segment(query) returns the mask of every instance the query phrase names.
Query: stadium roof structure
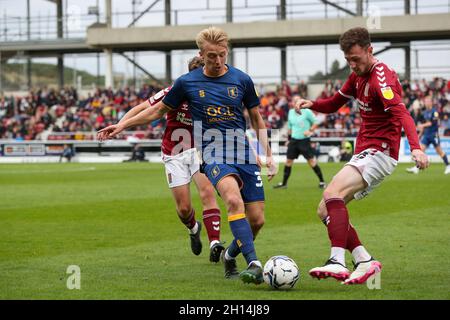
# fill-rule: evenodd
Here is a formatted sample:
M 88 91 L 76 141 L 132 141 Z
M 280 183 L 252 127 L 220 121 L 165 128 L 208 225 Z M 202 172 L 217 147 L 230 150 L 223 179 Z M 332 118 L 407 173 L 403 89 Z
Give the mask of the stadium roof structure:
M 374 22 L 370 16 L 362 16 L 361 5 L 357 6 L 358 14 L 345 10 L 348 15 L 340 18 L 286 19 L 286 0 L 280 0 L 280 15 L 276 21 L 232 22 L 232 0 L 227 0 L 226 23 L 216 25 L 228 33 L 232 47 L 278 47 L 283 48 L 294 45 L 337 44 L 339 36 L 348 29 L 357 26 L 368 26 L 373 42 L 391 42 L 383 51 L 394 47 L 405 48 L 406 74 L 410 69 L 410 41 L 427 40 L 450 40 L 450 13 L 410 14 L 409 1 L 405 1 L 405 14 L 394 16 L 378 16 Z M 87 27 L 85 38 L 65 38 L 63 31 L 63 15 L 62 0 L 47 0 L 56 4 L 57 10 L 57 35 L 55 39 L 36 40 L 29 38 L 30 28 L 28 20 L 28 41 L 3 41 L 0 45 L 0 61 L 5 61 L 15 56 L 26 57 L 29 62 L 31 58 L 54 56 L 58 58 L 58 84 L 63 86 L 63 54 L 94 53 L 104 52 L 107 58 L 105 86 L 112 84 L 112 53 L 119 53 L 152 78 L 152 75 L 127 56 L 126 52 L 155 50 L 166 52 L 166 80 L 170 81 L 171 69 L 170 50 L 196 49 L 195 38 L 198 32 L 209 25 L 204 24 L 182 25 L 172 24 L 170 20 L 170 0 L 165 0 L 165 26 L 136 27 L 134 23 L 160 0 L 156 0 L 126 28 L 113 28 L 111 20 L 112 16 L 111 5 L 112 0 L 105 0 L 106 8 L 106 22 L 102 23 L 98 20 Z M 286 50 L 281 51 L 281 78 L 286 79 Z M 322 2 L 344 10 L 333 2 L 323 0 Z M 31 83 L 31 73 L 28 69 L 28 82 Z
M 240 23 L 229 23 L 216 25 L 228 33 L 232 47 L 272 46 L 281 45 L 302 45 L 338 43 L 339 36 L 349 28 L 367 25 L 368 17 L 351 17 L 347 18 L 269 21 L 264 21 Z M 138 50 L 160 50 L 191 49 L 196 48 L 194 39 L 198 32 L 209 25 L 185 25 L 181 26 L 142 27 L 130 28 L 88 28 L 86 42 L 91 48 L 106 47 L 121 50 L 122 48 Z M 439 39 L 450 39 L 450 14 L 423 14 L 419 15 L 386 16 L 380 18 L 379 24 L 383 28 L 370 30 L 372 41 L 402 42 L 407 41 Z
M 109 28 L 104 24 L 99 23 L 88 28 L 86 38 L 69 39 L 39 40 L 2 42 L 0 49 L 3 58 L 20 51 L 29 56 L 45 56 L 69 53 L 77 53 L 100 52 L 106 49 L 111 49 L 116 52 L 147 50 L 158 50 L 162 51 L 182 49 L 196 49 L 195 37 L 198 32 L 209 25 L 192 25 L 124 28 Z M 347 29 L 358 26 L 366 26 L 368 17 L 350 17 L 346 18 L 266 21 L 239 23 L 228 23 L 216 25 L 228 32 L 233 47 L 276 46 L 297 45 L 328 44 L 338 43 L 339 36 Z M 380 17 L 379 23 L 383 28 L 370 30 L 373 42 L 400 42 L 422 40 L 450 39 L 450 13 L 442 14 L 430 14 L 391 16 Z

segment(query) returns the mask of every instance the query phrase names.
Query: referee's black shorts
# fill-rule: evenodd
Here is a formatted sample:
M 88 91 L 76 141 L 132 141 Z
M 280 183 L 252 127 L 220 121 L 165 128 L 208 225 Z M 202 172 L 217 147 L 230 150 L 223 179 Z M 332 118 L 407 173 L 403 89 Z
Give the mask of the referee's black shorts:
M 288 145 L 287 154 L 287 159 L 288 159 L 292 160 L 297 159 L 300 154 L 307 160 L 314 158 L 314 151 L 312 147 L 311 146 L 310 138 L 300 139 L 300 140 L 292 138 L 289 143 Z

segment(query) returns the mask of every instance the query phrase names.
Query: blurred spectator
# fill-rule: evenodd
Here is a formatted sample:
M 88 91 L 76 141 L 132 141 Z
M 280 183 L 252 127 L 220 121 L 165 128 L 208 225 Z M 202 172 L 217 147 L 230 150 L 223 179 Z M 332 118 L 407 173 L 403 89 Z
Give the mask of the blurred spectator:
M 138 162 L 136 161 L 143 162 L 148 162 L 147 158 L 146 160 L 145 157 L 145 153 L 142 147 L 137 143 L 136 142 L 133 146 L 132 154 L 129 160 L 124 160 L 124 162 Z
M 279 129 L 281 125 L 281 118 L 275 109 L 272 109 L 272 113 L 268 116 L 268 121 L 270 125 L 270 128 L 275 129 Z
M 65 158 L 66 158 L 67 162 L 71 162 L 71 160 L 74 156 L 75 154 L 72 146 L 68 144 L 65 144 L 64 147 L 62 154 L 60 156 L 59 162 L 62 162 L 62 159 Z
M 350 161 L 350 160 L 353 155 L 353 147 L 351 142 L 345 139 L 341 141 L 340 156 L 340 161 L 342 162 L 346 162 Z
M 423 107 L 423 101 L 425 96 L 430 95 L 433 97 L 433 102 L 437 107 L 438 111 L 441 115 L 441 130 L 447 136 L 448 131 L 444 123 L 445 115 L 450 115 L 450 82 L 442 78 L 436 77 L 429 81 L 423 79 L 410 82 L 406 80 L 402 81 L 404 103 L 417 124 L 421 122 L 421 110 Z M 327 137 L 331 135 L 336 136 L 346 136 L 350 137 L 355 135 L 359 128 L 361 121 L 359 113 L 359 109 L 355 101 L 349 101 L 348 104 L 339 109 L 337 113 L 326 115 L 321 123 L 319 128 L 320 136 Z M 322 91 L 317 98 L 327 98 L 332 96 L 342 86 L 342 82 L 339 80 L 334 83 L 330 80 L 327 80 Z
M 27 96 L 15 97 L 0 96 L 0 139 L 34 140 L 39 139 L 56 139 L 60 137 L 73 138 L 77 132 L 91 132 L 90 136 L 86 134 L 77 135 L 84 138 L 93 139 L 95 131 L 119 121 L 127 111 L 136 105 L 141 103 L 159 91 L 162 87 L 145 84 L 141 88 L 125 87 L 116 91 L 109 89 L 98 89 L 84 97 L 80 97 L 74 88 L 65 88 L 58 90 L 44 88 L 30 91 Z M 420 121 L 420 110 L 423 105 L 423 98 L 427 95 L 431 95 L 438 111 L 441 115 L 441 132 L 448 135 L 448 118 L 450 114 L 450 81 L 437 77 L 428 82 L 424 79 L 411 81 L 402 81 L 404 103 L 416 121 Z M 260 99 L 260 112 L 268 128 L 279 129 L 285 126 L 289 110 L 292 106 L 292 95 L 297 92 L 303 97 L 308 97 L 308 87 L 304 80 L 291 87 L 288 81 L 284 81 L 272 91 L 269 86 L 259 85 Z M 359 128 L 361 122 L 358 105 L 354 101 L 350 101 L 336 113 L 328 115 L 317 114 L 320 124 L 317 131 L 320 137 L 336 136 L 341 137 L 354 137 Z M 160 139 L 165 127 L 165 119 L 148 125 L 136 127 L 134 133 L 148 139 Z M 317 99 L 330 97 L 342 87 L 342 80 L 327 80 Z M 63 133 L 72 133 L 68 135 Z
M 450 117 L 448 113 L 446 114 L 444 114 L 443 119 L 441 122 L 441 128 L 442 126 L 444 136 L 450 136 Z
M 307 98 L 308 94 L 308 88 L 305 82 L 302 80 L 298 85 L 298 94 L 303 98 Z

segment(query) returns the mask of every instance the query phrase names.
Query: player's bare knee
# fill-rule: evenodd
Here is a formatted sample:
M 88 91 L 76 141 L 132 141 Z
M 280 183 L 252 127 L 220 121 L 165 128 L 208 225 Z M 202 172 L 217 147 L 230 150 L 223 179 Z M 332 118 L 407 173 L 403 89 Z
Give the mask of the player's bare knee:
M 265 222 L 264 218 L 255 220 L 249 220 L 249 223 L 253 234 L 253 238 L 255 239 L 259 232 L 262 228 L 263 227 Z
M 328 187 L 327 186 L 323 193 L 323 200 L 326 201 L 326 200 L 334 197 L 336 193 Z
M 329 199 L 336 198 L 344 198 L 344 194 L 341 191 L 334 187 L 334 186 L 331 182 L 331 184 L 327 186 L 323 193 L 323 200 L 325 201 Z
M 263 227 L 265 223 L 265 219 L 263 215 L 259 215 L 259 216 L 253 218 L 250 222 L 252 229 L 252 230 L 256 230 L 258 231 Z
M 180 204 L 177 209 L 177 210 L 179 214 L 180 215 L 184 217 L 188 217 L 190 214 L 192 210 L 192 208 L 190 204 Z
M 244 212 L 244 204 L 242 198 L 238 195 L 229 195 L 226 200 L 226 204 L 228 208 L 229 212 Z
M 213 188 L 207 187 L 199 192 L 199 195 L 201 199 L 202 203 L 204 207 L 213 207 L 217 206 L 216 204 L 216 200 Z

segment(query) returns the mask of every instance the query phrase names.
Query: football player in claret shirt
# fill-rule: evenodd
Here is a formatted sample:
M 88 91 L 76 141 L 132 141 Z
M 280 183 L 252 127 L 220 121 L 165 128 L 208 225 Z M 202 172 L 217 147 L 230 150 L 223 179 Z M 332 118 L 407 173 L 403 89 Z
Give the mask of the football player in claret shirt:
M 450 167 L 447 156 L 440 144 L 439 131 L 439 114 L 437 110 L 433 105 L 433 100 L 431 96 L 427 96 L 424 98 L 425 110 L 422 115 L 424 120 L 423 123 L 418 124 L 417 127 L 422 136 L 420 144 L 421 148 L 424 152 L 431 143 L 436 151 L 442 159 L 446 167 L 445 168 L 444 174 L 450 174 Z M 411 173 L 418 174 L 420 169 L 415 166 L 407 169 L 407 171 Z
M 421 149 L 413 120 L 402 101 L 401 86 L 395 72 L 386 65 L 374 57 L 369 34 L 366 28 L 351 28 L 340 37 L 340 46 L 352 71 L 344 86 L 332 98 L 313 101 L 299 100 L 296 105 L 297 110 L 307 108 L 324 113 L 334 113 L 350 99 L 355 99 L 359 106 L 362 122 L 356 141 L 355 153 L 351 159 L 334 177 L 323 193 L 323 197 L 318 208 L 318 215 L 326 226 L 331 244 L 331 254 L 324 266 L 311 269 L 309 272 L 312 277 L 319 278 L 332 277 L 349 285 L 365 283 L 369 277 L 381 271 L 382 264 L 373 258 L 359 240 L 357 232 L 350 222 L 346 204 L 354 199 L 358 200 L 363 198 L 375 187 L 391 174 L 397 164 L 402 126 L 409 141 L 412 155 L 419 169 L 424 169 L 429 166 L 428 158 Z M 355 261 L 355 269 L 351 274 L 345 263 L 345 249 L 350 251 Z
M 191 249 L 195 255 L 199 255 L 203 249 L 200 237 L 201 223 L 195 219 L 195 211 L 192 205 L 190 193 L 190 183 L 193 179 L 198 191 L 203 207 L 203 220 L 210 243 L 210 262 L 219 262 L 221 253 L 225 249 L 220 240 L 220 210 L 216 201 L 214 189 L 205 175 L 199 172 L 200 164 L 194 144 L 192 133 L 192 119 L 187 105 L 184 101 L 175 109 L 167 113 L 167 123 L 162 140 L 161 150 L 166 172 L 167 181 L 173 195 L 178 216 L 183 224 L 189 229 Z M 119 122 L 119 125 L 136 116 L 142 120 L 139 124 L 149 123 L 145 116 L 149 113 L 155 113 L 158 104 L 167 94 L 171 90 L 171 86 L 160 91 L 146 101 L 136 106 L 126 113 Z M 109 138 L 108 133 L 116 129 L 118 125 L 113 125 L 99 131 L 98 140 Z M 193 57 L 188 66 L 190 71 L 204 65 L 199 57 Z
M 262 265 L 256 254 L 254 239 L 264 224 L 264 193 L 259 161 L 250 149 L 248 141 L 245 136 L 246 124 L 244 116 L 244 107 L 248 110 L 250 120 L 265 153 L 269 181 L 275 175 L 276 171 L 269 145 L 264 121 L 258 111 L 259 99 L 252 80 L 247 74 L 225 63 L 228 55 L 228 35 L 222 30 L 212 26 L 198 33 L 196 40 L 200 55 L 205 65 L 177 79 L 166 97 L 155 106 L 156 112 L 146 110 L 123 123 L 103 129 L 108 137 L 112 137 L 126 128 L 157 119 L 169 111 L 177 108 L 183 101 L 187 101 L 194 123 L 194 140 L 196 145 L 202 152 L 203 170 L 224 201 L 228 211 L 228 220 L 234 239 L 230 245 L 222 254 L 226 278 L 240 277 L 243 282 L 258 284 L 263 283 Z M 247 268 L 239 274 L 236 263 L 236 258 L 242 252 L 247 263 Z

